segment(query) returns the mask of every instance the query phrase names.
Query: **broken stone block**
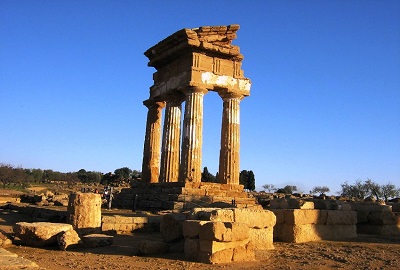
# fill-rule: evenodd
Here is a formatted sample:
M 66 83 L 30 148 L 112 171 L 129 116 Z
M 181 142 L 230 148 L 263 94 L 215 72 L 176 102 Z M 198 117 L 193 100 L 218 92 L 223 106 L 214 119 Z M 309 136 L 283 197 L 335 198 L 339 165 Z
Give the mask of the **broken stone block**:
M 4 234 L 0 231 L 0 247 L 6 247 L 12 244 L 12 243 L 11 239 L 10 239 Z
M 208 222 L 209 221 L 191 220 L 187 220 L 182 223 L 183 228 L 183 236 L 186 238 L 198 238 L 199 236 L 200 229 L 201 225 L 202 225 Z
M 68 231 L 73 229 L 72 226 L 73 225 L 61 223 L 39 222 L 30 223 L 24 222 L 19 222 L 14 225 L 14 230 L 15 236 L 19 238 L 28 245 L 38 247 L 53 245 L 57 243 L 57 236 L 59 233 Z
M 142 255 L 151 255 L 160 254 L 168 252 L 169 249 L 169 245 L 166 243 L 159 241 L 153 241 L 145 240 L 139 243 L 139 253 Z
M 202 225 L 201 225 L 200 229 L 199 238 L 203 240 L 219 241 L 223 242 L 227 242 L 244 240 L 249 238 L 249 227 L 245 224 L 230 222 L 222 222 L 216 221 L 218 222 L 208 222 Z
M 160 226 L 160 231 L 165 242 L 169 243 L 178 241 L 183 238 L 183 230 L 182 225 L 180 221 L 176 220 L 172 214 L 166 214 L 168 215 L 164 215 L 161 219 Z
M 78 246 L 82 243 L 80 238 L 78 234 L 75 230 L 71 230 L 64 232 L 60 232 L 62 233 L 58 234 L 57 239 L 58 245 L 61 250 L 66 250 L 68 247 L 73 248 Z
M 89 247 L 91 248 L 96 247 L 109 246 L 113 244 L 113 236 L 101 234 L 90 234 L 81 237 L 82 243 L 84 247 Z

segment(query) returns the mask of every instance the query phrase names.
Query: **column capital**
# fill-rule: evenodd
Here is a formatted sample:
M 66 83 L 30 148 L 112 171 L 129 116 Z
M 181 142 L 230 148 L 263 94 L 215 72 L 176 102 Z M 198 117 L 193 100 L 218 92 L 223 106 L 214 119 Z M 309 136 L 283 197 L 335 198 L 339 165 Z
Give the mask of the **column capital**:
M 205 94 L 209 91 L 206 88 L 197 86 L 186 86 L 188 87 L 183 87 L 183 88 L 179 90 L 186 95 L 192 93 L 201 93 Z
M 154 101 L 153 99 L 150 99 L 143 101 L 143 104 L 149 109 L 161 109 L 165 107 L 165 102 L 163 101 Z
M 242 94 L 236 92 L 232 92 L 228 90 L 218 91 L 219 96 L 224 100 L 227 99 L 239 99 L 240 102 L 245 96 Z
M 169 94 L 165 96 L 164 97 L 165 102 L 172 105 L 173 106 L 178 106 L 182 104 L 182 103 L 185 99 L 185 95 L 181 92 L 176 91 L 178 92 L 171 94 Z

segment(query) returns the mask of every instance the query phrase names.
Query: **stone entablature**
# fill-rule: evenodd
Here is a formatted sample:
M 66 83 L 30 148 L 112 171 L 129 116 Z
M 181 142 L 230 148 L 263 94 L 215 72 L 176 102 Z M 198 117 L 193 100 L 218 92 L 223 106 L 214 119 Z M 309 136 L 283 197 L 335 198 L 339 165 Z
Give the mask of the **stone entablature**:
M 154 85 L 150 87 L 150 98 L 143 103 L 149 108 L 147 121 L 142 170 L 142 179 L 147 183 L 166 182 L 201 182 L 203 117 L 203 97 L 210 91 L 218 92 L 221 97 L 223 103 L 219 173 L 219 183 L 239 185 L 240 157 L 240 101 L 250 94 L 251 81 L 244 77 L 244 73 L 241 68 L 243 56 L 240 52 L 239 47 L 231 44 L 235 38 L 239 25 L 207 26 L 191 29 L 183 29 L 173 34 L 147 50 L 144 54 L 149 60 L 148 65 L 157 69 L 153 76 Z M 160 142 L 161 133 L 161 111 L 166 106 L 162 142 Z M 180 125 L 182 110 L 180 105 L 185 102 L 185 111 L 182 130 Z

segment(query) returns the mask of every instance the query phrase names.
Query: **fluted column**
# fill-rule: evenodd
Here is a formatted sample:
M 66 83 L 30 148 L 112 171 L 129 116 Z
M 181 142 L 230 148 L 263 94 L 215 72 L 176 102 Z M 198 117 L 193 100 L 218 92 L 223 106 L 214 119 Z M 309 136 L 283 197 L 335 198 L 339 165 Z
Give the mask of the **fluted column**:
M 222 119 L 221 140 L 221 144 L 219 166 L 219 182 L 225 184 L 239 184 L 240 164 L 240 102 L 243 96 L 230 93 L 220 94 L 223 100 L 223 112 Z
M 180 157 L 180 145 L 181 117 L 181 105 L 183 101 L 183 97 L 175 95 L 177 96 L 170 97 L 166 104 L 162 143 L 161 164 L 159 182 L 178 182 L 179 171 Z
M 161 126 L 162 110 L 165 105 L 165 102 L 155 102 L 151 100 L 147 100 L 142 103 L 148 108 L 146 128 L 146 132 L 144 144 L 143 160 L 142 167 L 142 179 L 146 182 L 154 183 L 158 182 L 159 177 L 160 155 L 160 148 Z
M 204 94 L 207 93 L 207 89 L 198 87 L 189 87 L 183 90 L 185 97 L 185 110 L 182 139 L 182 155 L 181 159 L 179 181 L 182 182 L 201 182 L 202 145 L 203 117 L 203 102 Z

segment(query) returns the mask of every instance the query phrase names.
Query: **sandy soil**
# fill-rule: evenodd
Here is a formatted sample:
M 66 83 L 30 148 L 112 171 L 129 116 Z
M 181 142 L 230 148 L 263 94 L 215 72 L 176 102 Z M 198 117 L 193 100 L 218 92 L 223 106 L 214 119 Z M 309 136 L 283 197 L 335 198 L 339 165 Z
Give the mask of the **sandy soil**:
M 198 269 L 310 269 L 400 269 L 400 237 L 382 237 L 362 235 L 352 241 L 341 242 L 335 241 L 325 241 L 301 244 L 283 243 L 275 243 L 275 249 L 268 251 L 257 251 L 256 256 L 257 262 L 236 263 L 227 265 L 210 265 L 187 261 L 183 256 L 181 243 L 173 245 L 169 253 L 161 256 L 151 257 L 135 256 L 138 243 L 144 239 L 160 239 L 160 235 L 156 233 L 137 233 L 128 235 L 115 235 L 113 246 L 94 248 L 83 248 L 67 251 L 60 251 L 57 247 L 43 248 L 34 248 L 21 245 L 14 245 L 6 249 L 38 264 L 41 269 L 55 269 L 59 270 L 74 269 Z M 12 225 L 20 221 L 31 221 L 29 217 L 9 210 L 0 210 L 0 230 L 8 233 L 12 233 Z

